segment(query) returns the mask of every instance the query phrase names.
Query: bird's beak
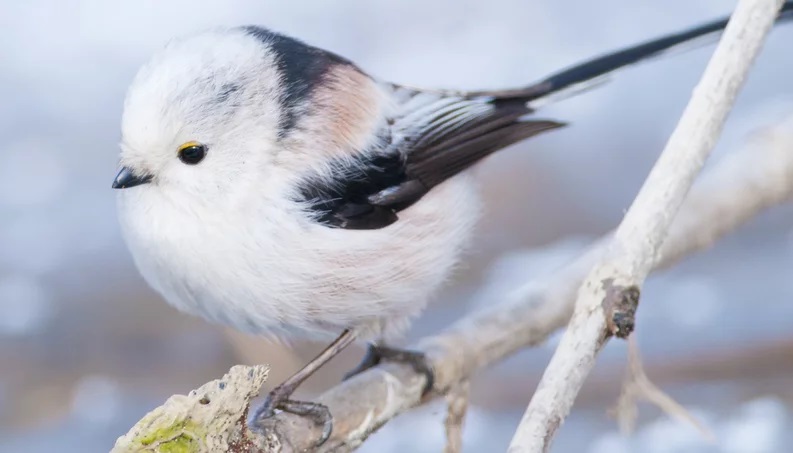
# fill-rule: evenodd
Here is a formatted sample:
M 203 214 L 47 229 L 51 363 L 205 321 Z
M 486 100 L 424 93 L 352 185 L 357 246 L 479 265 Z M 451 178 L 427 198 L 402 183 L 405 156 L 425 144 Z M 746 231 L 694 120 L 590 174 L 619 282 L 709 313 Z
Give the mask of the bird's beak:
M 136 175 L 127 167 L 122 167 L 113 182 L 112 188 L 117 189 L 121 189 L 128 188 L 148 183 L 152 180 L 152 175 L 144 175 L 140 176 Z

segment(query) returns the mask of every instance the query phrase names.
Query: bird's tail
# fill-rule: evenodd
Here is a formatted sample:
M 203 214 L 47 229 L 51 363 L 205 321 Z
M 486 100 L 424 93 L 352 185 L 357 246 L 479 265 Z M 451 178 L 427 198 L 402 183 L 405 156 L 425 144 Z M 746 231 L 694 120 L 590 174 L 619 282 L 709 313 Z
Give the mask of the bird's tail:
M 527 87 L 511 90 L 471 92 L 466 94 L 489 96 L 499 100 L 520 100 L 527 103 L 533 109 L 552 101 L 569 96 L 597 85 L 607 76 L 618 70 L 642 61 L 664 55 L 676 50 L 689 49 L 716 40 L 727 25 L 729 18 L 723 18 L 684 31 L 669 35 L 601 56 L 563 70 Z M 784 3 L 776 22 L 778 24 L 793 19 L 793 0 Z

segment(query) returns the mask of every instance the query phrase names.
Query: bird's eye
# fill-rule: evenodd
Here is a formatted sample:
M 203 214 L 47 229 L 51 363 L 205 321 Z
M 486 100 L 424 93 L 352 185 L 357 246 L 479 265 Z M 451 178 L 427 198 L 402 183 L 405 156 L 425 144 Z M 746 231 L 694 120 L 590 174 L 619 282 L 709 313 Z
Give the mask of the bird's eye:
M 202 160 L 203 160 L 206 154 L 206 146 L 197 142 L 191 141 L 180 146 L 178 150 L 178 158 L 184 163 L 190 165 L 198 164 Z

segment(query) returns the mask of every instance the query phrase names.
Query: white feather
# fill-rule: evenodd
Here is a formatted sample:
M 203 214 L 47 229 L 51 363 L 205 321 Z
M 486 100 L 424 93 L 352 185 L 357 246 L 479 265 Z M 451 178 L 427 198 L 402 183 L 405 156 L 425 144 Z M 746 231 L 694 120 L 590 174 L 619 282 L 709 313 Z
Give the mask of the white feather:
M 390 338 L 402 332 L 449 276 L 469 238 L 480 206 L 470 179 L 463 174 L 440 185 L 413 206 L 399 213 L 400 221 L 383 229 L 360 231 L 330 228 L 311 221 L 289 195 L 295 178 L 293 155 L 307 167 L 321 167 L 328 155 L 311 149 L 312 140 L 297 140 L 285 148 L 276 146 L 278 83 L 272 71 L 273 58 L 263 44 L 239 32 L 220 30 L 173 43 L 142 70 L 130 89 L 124 112 L 122 163 L 156 174 L 153 183 L 119 191 L 118 208 L 124 237 L 145 280 L 171 304 L 181 310 L 252 333 L 269 336 L 336 337 L 344 328 L 356 329 L 359 339 Z M 239 106 L 233 113 L 206 107 L 216 85 L 244 79 L 245 87 L 233 93 Z M 209 144 L 208 157 L 198 165 L 187 166 L 176 160 L 176 147 L 192 139 Z M 384 90 L 377 104 L 382 117 L 393 107 Z

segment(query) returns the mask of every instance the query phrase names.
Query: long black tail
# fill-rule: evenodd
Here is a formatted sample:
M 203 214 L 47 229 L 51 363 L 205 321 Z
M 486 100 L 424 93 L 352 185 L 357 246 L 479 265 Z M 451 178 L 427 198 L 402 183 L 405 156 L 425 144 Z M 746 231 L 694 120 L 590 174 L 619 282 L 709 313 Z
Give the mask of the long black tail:
M 577 91 L 585 88 L 588 83 L 592 85 L 597 80 L 617 70 L 645 60 L 660 56 L 682 44 L 688 44 L 697 39 L 707 37 L 717 38 L 727 25 L 729 18 L 724 18 L 695 27 L 688 30 L 666 36 L 598 57 L 561 71 L 527 87 L 511 90 L 473 92 L 468 95 L 483 95 L 492 96 L 498 99 L 519 99 L 526 102 L 531 106 L 533 102 L 567 91 Z M 793 0 L 785 2 L 776 21 L 777 24 L 793 19 Z

